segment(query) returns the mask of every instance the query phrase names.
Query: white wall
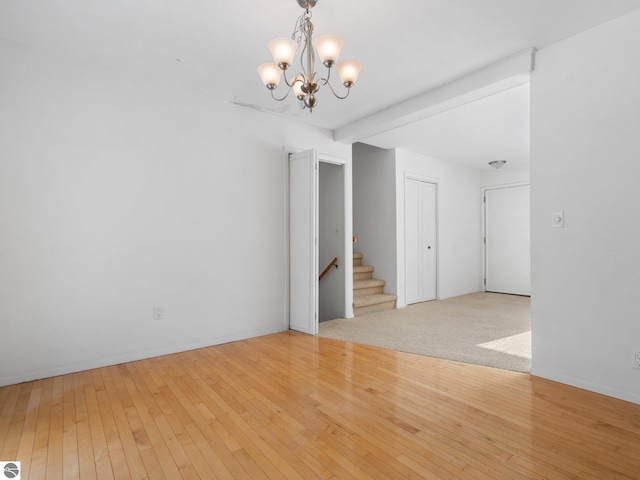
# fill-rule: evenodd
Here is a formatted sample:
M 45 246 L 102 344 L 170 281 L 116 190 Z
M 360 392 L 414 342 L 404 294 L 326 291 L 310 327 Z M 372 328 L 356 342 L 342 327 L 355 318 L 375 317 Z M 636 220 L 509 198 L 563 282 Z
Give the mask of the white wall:
M 285 161 L 282 145 L 303 148 L 315 147 L 328 154 L 350 158 L 350 147 L 333 143 L 330 133 L 286 122 L 275 117 L 114 71 L 0 41 L 0 188 L 0 328 L 4 341 L 0 353 L 0 385 L 6 384 L 279 331 L 285 327 L 286 254 L 285 249 Z M 154 304 L 165 308 L 164 320 L 151 318 Z
M 395 151 L 382 149 L 359 143 L 355 143 L 352 151 L 353 173 L 353 231 L 359 241 L 354 246 L 354 252 L 364 253 L 363 264 L 375 266 L 374 278 L 386 280 L 385 293 L 395 294 L 397 286 L 396 231 Z
M 345 317 L 345 266 L 348 261 L 352 262 L 352 258 L 345 258 L 344 220 L 344 166 L 320 162 L 319 167 L 319 259 L 318 272 L 321 273 L 334 257 L 338 259 L 338 269 L 332 268 L 319 283 L 319 321 Z
M 532 275 L 532 320 L 533 374 L 640 403 L 640 370 L 632 368 L 631 349 L 640 350 L 640 312 L 638 300 L 640 292 L 640 187 L 640 134 L 640 10 L 538 51 L 531 86 Z M 551 228 L 551 211 L 565 211 L 565 229 Z
M 455 164 L 396 149 L 396 163 L 397 227 L 398 306 L 405 306 L 404 297 L 404 181 L 406 174 L 437 182 L 438 222 L 438 298 L 442 299 L 481 291 L 482 261 L 481 241 L 482 237 L 482 209 L 480 180 L 481 176 L 479 171 Z

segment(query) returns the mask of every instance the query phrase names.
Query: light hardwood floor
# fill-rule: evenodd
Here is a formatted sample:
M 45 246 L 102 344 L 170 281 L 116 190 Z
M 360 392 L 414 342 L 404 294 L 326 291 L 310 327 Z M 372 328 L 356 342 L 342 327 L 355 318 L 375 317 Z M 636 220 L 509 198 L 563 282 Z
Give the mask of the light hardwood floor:
M 23 479 L 159 479 L 271 478 L 302 479 L 426 478 L 431 479 L 640 479 L 640 406 L 522 374 L 287 332 L 224 345 L 0 388 L 0 460 L 21 460 Z

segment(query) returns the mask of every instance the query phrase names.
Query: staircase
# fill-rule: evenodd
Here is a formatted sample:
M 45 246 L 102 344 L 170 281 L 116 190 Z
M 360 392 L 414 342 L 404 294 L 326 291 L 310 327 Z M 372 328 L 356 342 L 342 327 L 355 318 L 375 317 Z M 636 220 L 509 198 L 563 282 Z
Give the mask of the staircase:
M 353 299 L 354 315 L 358 316 L 381 311 L 394 309 L 397 296 L 383 293 L 383 288 L 386 284 L 386 281 L 373 278 L 374 266 L 362 265 L 363 254 L 359 253 L 353 253 Z

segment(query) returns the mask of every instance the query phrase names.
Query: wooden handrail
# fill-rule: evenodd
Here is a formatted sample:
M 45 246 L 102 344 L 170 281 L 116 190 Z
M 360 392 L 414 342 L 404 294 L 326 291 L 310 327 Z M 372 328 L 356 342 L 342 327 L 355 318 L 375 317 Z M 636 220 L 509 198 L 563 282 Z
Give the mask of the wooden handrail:
M 331 268 L 331 267 L 335 265 L 336 268 L 338 268 L 338 265 L 336 263 L 338 259 L 336 258 L 338 257 L 333 257 L 335 258 L 331 261 L 320 275 L 319 278 L 319 282 L 324 277 Z

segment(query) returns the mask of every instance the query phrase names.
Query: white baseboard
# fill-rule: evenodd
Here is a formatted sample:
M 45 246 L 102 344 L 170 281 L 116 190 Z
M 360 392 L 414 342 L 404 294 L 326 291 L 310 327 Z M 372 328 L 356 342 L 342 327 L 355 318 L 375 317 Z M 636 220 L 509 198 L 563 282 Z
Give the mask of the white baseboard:
M 479 293 L 483 291 L 481 290 L 463 290 L 465 291 L 453 292 L 446 292 L 439 295 L 438 298 L 439 300 L 443 300 L 447 299 L 475 293 Z
M 565 384 L 582 389 L 622 400 L 637 404 L 640 404 L 640 395 L 636 393 L 609 387 L 597 384 L 561 374 L 555 372 L 542 369 L 537 369 L 533 366 L 530 373 L 531 375 Z
M 115 356 L 96 359 L 89 361 L 49 367 L 0 378 L 0 387 L 46 378 L 98 368 L 160 356 L 208 347 L 251 338 L 282 332 L 285 328 L 269 328 L 247 332 L 243 332 L 227 336 L 210 338 L 193 343 L 176 345 Z
M 440 294 L 436 300 L 443 300 L 460 296 L 476 293 L 482 292 L 482 290 L 465 290 L 460 292 Z M 396 302 L 396 309 L 401 309 L 407 307 L 407 303 L 401 302 L 399 298 Z

